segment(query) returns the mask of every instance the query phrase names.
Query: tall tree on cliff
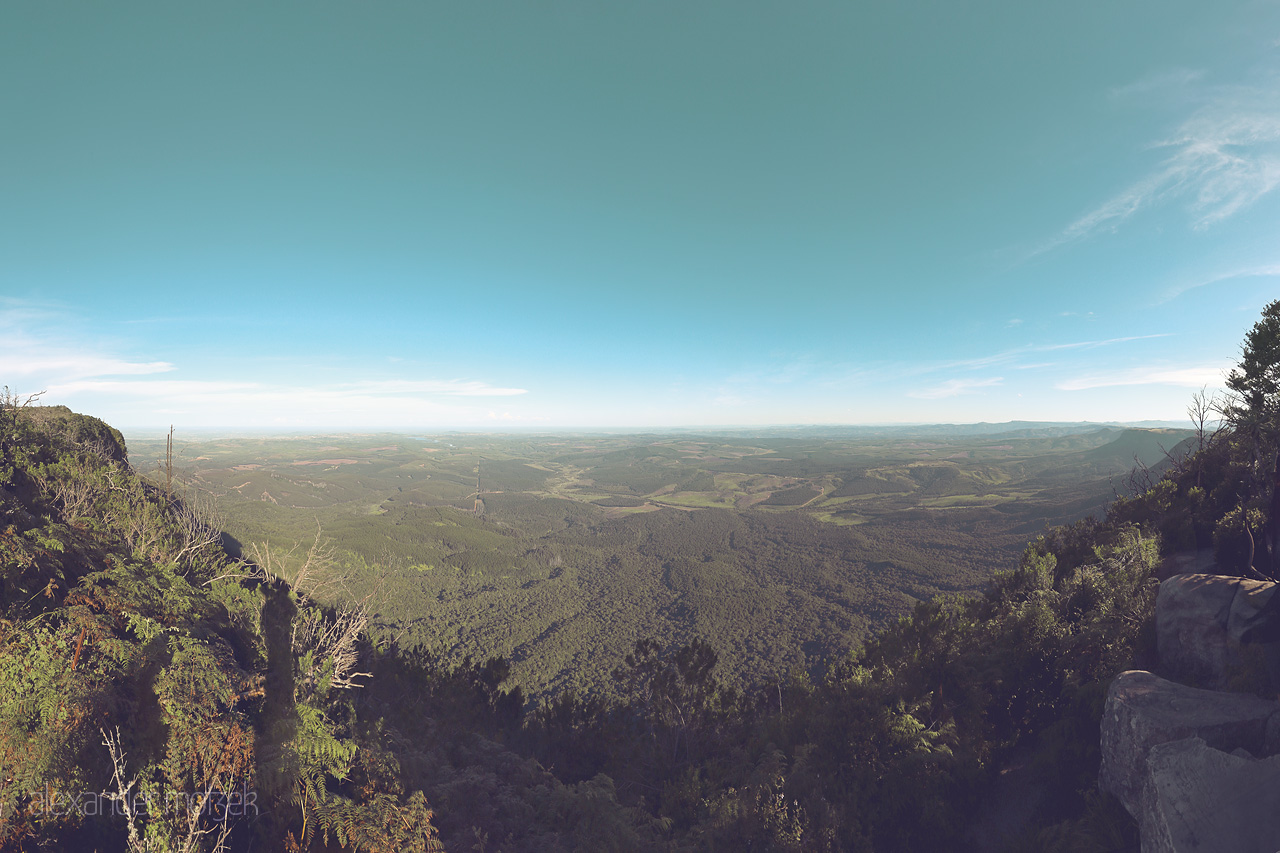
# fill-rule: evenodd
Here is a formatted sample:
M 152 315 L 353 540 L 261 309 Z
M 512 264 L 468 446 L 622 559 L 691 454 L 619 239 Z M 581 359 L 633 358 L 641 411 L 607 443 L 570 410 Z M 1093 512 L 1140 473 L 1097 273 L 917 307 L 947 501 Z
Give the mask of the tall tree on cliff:
M 1269 496 L 1269 521 L 1262 545 L 1264 568 L 1274 577 L 1277 573 L 1276 557 L 1280 527 L 1280 397 L 1280 299 L 1265 306 L 1261 318 L 1245 336 L 1240 364 L 1227 376 L 1226 384 L 1233 396 L 1224 407 L 1223 414 L 1231 426 L 1240 446 L 1248 455 L 1249 494 L 1243 496 L 1246 506 L 1250 499 L 1266 501 Z M 1244 529 L 1252 537 L 1247 521 Z

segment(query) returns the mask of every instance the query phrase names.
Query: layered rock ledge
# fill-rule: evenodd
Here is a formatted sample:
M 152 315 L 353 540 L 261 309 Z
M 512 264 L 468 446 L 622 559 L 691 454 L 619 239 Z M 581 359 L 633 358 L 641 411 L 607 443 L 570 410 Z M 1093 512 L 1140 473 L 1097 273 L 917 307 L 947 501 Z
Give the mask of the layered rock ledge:
M 1102 756 L 1100 787 L 1116 796 L 1131 814 L 1137 818 L 1148 773 L 1148 757 L 1154 746 L 1188 738 L 1198 738 L 1211 748 L 1228 753 L 1239 748 L 1259 757 L 1280 752 L 1280 704 L 1253 696 L 1188 687 L 1144 671 L 1127 671 L 1118 676 L 1110 686 L 1101 728 Z
M 1241 643 L 1260 611 L 1275 593 L 1277 584 L 1240 578 L 1205 574 L 1185 574 L 1172 577 L 1161 584 L 1156 603 L 1156 623 L 1157 641 L 1162 673 L 1177 681 L 1214 689 L 1228 689 L 1232 683 L 1260 667 L 1258 647 Z
M 1142 828 L 1142 851 L 1238 851 L 1242 853 L 1274 853 L 1280 846 L 1280 756 L 1258 760 L 1238 748 L 1233 754 L 1215 749 L 1197 737 L 1155 745 L 1148 756 L 1148 771 L 1141 797 L 1140 813 L 1150 818 Z
M 1156 626 L 1161 675 L 1136 670 L 1122 673 L 1110 684 L 1101 729 L 1102 762 L 1099 787 L 1115 795 L 1139 825 L 1143 853 L 1198 851 L 1232 851 L 1274 853 L 1280 849 L 1280 703 L 1248 693 L 1226 692 L 1226 688 L 1266 682 L 1258 647 L 1244 642 L 1258 623 L 1258 614 L 1276 592 L 1276 584 L 1205 574 L 1177 575 L 1163 582 L 1156 603 Z

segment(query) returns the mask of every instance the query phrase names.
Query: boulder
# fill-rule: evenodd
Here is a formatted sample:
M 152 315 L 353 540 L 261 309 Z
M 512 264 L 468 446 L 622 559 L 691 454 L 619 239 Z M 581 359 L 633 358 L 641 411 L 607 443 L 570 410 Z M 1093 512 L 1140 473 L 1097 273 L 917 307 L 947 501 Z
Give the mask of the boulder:
M 1102 760 L 1099 783 L 1102 789 L 1115 795 L 1134 818 L 1138 818 L 1149 753 L 1155 745 L 1197 736 L 1211 747 L 1227 752 L 1241 747 L 1253 755 L 1268 756 L 1280 751 L 1280 720 L 1273 720 L 1280 712 L 1280 704 L 1250 695 L 1226 693 L 1189 687 L 1143 671 L 1127 671 L 1119 675 L 1110 686 L 1101 725 Z
M 1256 760 L 1239 748 L 1232 754 L 1212 748 L 1202 738 L 1194 737 L 1155 745 L 1148 754 L 1148 770 L 1141 793 L 1137 818 L 1142 840 L 1142 853 L 1188 853 L 1192 851 L 1232 851 L 1236 853 L 1273 853 L 1280 848 L 1280 757 Z
M 1156 633 L 1162 673 L 1177 680 L 1217 689 L 1227 688 L 1235 676 L 1247 668 L 1247 661 L 1258 654 L 1256 649 L 1247 650 L 1240 642 L 1241 637 L 1276 590 L 1276 584 L 1220 575 L 1187 574 L 1172 577 L 1161 584 L 1156 604 Z
M 1238 588 L 1232 604 L 1227 623 L 1227 633 L 1232 640 L 1238 643 L 1245 639 L 1245 634 L 1257 629 L 1260 625 L 1261 617 L 1271 616 L 1261 612 L 1267 606 L 1279 585 L 1274 583 L 1244 579 L 1238 579 Z

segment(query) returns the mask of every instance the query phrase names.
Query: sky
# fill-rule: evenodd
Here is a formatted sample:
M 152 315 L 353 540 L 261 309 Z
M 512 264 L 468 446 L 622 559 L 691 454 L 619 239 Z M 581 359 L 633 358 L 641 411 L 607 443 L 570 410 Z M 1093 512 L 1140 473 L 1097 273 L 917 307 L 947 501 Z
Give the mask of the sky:
M 424 430 L 1179 419 L 1200 387 L 1220 388 L 1248 330 L 1280 287 L 1280 2 L 1114 0 L 1070 2 L 557 2 L 312 2 L 301 3 L 4 3 L 0 21 L 0 384 L 126 429 Z

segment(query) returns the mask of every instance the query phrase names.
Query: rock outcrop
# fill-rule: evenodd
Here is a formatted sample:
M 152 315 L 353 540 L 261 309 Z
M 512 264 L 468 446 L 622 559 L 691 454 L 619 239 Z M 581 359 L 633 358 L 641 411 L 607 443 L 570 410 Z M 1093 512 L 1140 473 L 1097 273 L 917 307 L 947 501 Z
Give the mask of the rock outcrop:
M 1161 674 L 1129 670 L 1116 678 L 1109 689 L 1101 730 L 1103 756 L 1099 787 L 1115 795 L 1139 824 L 1143 853 L 1182 851 L 1256 851 L 1274 853 L 1280 849 L 1280 703 L 1250 693 L 1225 691 L 1266 682 L 1259 647 L 1246 642 L 1259 624 L 1258 616 L 1279 585 L 1217 575 L 1185 574 L 1163 581 L 1156 603 L 1156 630 Z
M 1276 584 L 1233 577 L 1199 574 L 1173 576 L 1161 584 L 1156 606 L 1157 642 L 1162 671 L 1169 677 L 1182 682 L 1214 689 L 1226 689 L 1252 667 L 1259 666 L 1257 648 L 1240 643 L 1258 613 L 1276 591 Z
M 1115 678 L 1109 690 L 1101 730 L 1103 759 L 1100 774 L 1100 787 L 1113 794 L 1141 824 L 1142 793 L 1148 774 L 1149 753 L 1156 745 L 1196 737 L 1212 748 L 1226 752 L 1241 748 L 1254 755 L 1267 755 L 1280 750 L 1280 704 L 1249 695 L 1192 688 L 1143 671 L 1128 671 Z
M 1147 818 L 1141 828 L 1143 853 L 1154 851 L 1231 851 L 1235 853 L 1273 853 L 1280 848 L 1280 756 L 1257 760 L 1240 749 L 1230 753 L 1215 749 L 1198 737 L 1162 743 L 1152 748 L 1148 758 L 1148 771 L 1141 796 L 1140 814 Z

